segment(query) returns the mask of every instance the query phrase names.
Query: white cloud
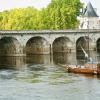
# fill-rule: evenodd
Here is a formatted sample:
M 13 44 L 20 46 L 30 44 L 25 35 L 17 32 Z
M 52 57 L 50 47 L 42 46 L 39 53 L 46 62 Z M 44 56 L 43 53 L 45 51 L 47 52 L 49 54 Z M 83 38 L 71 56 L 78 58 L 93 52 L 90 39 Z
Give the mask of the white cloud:
M 39 8 L 46 7 L 46 5 L 52 0 L 0 0 L 0 11 L 7 10 L 14 8 L 18 8 L 30 6 L 35 6 L 33 7 Z
M 42 8 L 47 6 L 47 4 L 52 0 L 0 0 L 0 11 L 7 10 L 14 8 L 21 8 L 29 6 L 33 6 L 37 8 Z M 81 0 L 82 2 L 86 4 L 90 1 L 95 9 L 96 7 L 99 15 L 100 15 L 100 9 L 99 0 Z

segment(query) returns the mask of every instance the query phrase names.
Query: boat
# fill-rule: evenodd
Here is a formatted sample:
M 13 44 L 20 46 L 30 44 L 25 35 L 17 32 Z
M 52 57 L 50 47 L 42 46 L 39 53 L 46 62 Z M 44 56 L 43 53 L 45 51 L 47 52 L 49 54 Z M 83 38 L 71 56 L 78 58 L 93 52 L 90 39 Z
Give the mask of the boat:
M 65 69 L 69 72 L 77 73 L 82 74 L 100 74 L 100 64 L 96 63 L 89 63 L 91 62 L 87 63 L 83 65 L 66 65 Z
M 90 57 L 88 55 L 84 49 L 83 49 L 81 45 L 81 48 L 83 52 L 84 53 L 87 60 L 87 62 L 85 64 L 81 65 L 77 64 L 73 65 L 66 65 L 65 68 L 68 72 L 70 72 L 82 74 L 100 74 L 100 63 L 94 60 Z
M 100 63 L 94 60 L 90 57 L 88 55 L 82 47 L 81 47 L 84 53 L 87 60 L 88 61 L 84 64 L 82 65 L 77 64 L 73 65 L 67 65 L 63 67 L 69 72 L 77 73 L 82 74 L 100 74 Z

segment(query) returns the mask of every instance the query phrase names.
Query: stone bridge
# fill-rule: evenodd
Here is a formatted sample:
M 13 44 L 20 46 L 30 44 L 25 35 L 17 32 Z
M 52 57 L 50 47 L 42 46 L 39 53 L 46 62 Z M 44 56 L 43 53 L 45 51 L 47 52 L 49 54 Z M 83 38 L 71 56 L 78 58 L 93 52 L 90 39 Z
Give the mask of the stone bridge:
M 73 52 L 80 53 L 81 50 L 82 51 L 82 47 L 87 53 L 89 51 L 87 50 L 97 51 L 95 52 L 100 52 L 100 30 L 90 30 L 86 29 L 88 30 L 57 30 L 59 31 L 49 30 L 37 31 L 29 30 L 17 31 L 5 30 L 0 31 L 0 56 L 22 56 L 36 54 L 50 54 L 60 52 L 58 53 L 63 52 L 69 53 Z

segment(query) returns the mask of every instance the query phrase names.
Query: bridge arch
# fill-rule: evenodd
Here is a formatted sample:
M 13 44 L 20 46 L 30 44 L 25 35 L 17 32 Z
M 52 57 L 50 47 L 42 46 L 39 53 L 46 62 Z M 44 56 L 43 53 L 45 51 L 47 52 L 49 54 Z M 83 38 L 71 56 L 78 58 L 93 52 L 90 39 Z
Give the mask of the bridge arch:
M 68 37 L 64 37 L 63 35 L 63 37 L 59 37 L 54 40 L 52 45 L 53 53 L 62 52 L 68 52 L 66 53 L 71 52 L 72 46 L 72 42 Z
M 26 49 L 26 53 L 27 55 L 40 54 L 49 54 L 50 52 L 49 42 L 44 38 L 40 36 L 35 36 L 37 37 L 32 37 L 28 40 L 26 44 L 26 48 L 24 49 Z
M 97 53 L 100 54 L 100 37 L 98 40 L 97 38 L 96 47 L 97 49 Z
M 16 38 L 12 37 L 2 37 L 0 40 L 0 56 L 21 56 L 19 55 L 23 54 L 23 50 L 20 43 L 19 42 Z
M 85 59 L 86 58 L 86 54 L 88 54 L 89 56 L 90 52 L 88 51 L 93 50 L 94 46 L 92 40 L 92 39 L 87 36 L 81 36 L 83 37 L 79 37 L 76 42 L 76 55 L 77 59 Z

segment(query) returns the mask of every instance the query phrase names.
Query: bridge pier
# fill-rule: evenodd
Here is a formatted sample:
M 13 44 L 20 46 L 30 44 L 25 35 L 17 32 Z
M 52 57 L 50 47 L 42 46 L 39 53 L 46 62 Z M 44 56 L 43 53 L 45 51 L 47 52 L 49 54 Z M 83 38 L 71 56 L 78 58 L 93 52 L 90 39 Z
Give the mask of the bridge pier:
M 53 53 L 52 43 L 51 45 L 50 43 L 50 55 L 54 54 Z

